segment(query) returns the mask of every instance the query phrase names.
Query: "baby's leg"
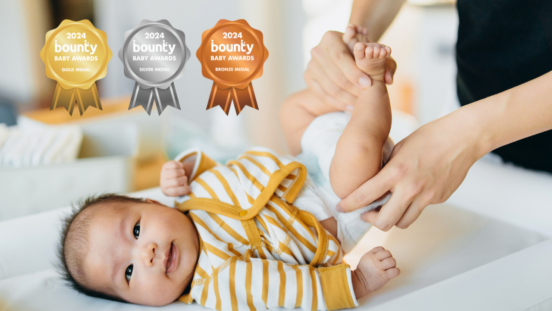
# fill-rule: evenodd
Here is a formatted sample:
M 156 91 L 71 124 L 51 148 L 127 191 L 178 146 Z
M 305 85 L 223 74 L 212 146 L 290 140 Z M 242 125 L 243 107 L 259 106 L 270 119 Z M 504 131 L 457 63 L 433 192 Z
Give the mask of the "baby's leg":
M 352 112 L 351 120 L 347 125 L 337 144 L 336 151 L 330 167 L 330 182 L 334 191 L 338 197 L 342 198 L 346 197 L 366 181 L 372 177 L 381 169 L 383 147 L 388 137 L 391 125 L 391 112 L 389 99 L 385 83 L 383 81 L 385 70 L 385 63 L 391 52 L 389 48 L 376 43 L 367 43 L 357 42 L 353 48 L 357 66 L 372 77 L 373 85 L 362 92 L 359 97 Z

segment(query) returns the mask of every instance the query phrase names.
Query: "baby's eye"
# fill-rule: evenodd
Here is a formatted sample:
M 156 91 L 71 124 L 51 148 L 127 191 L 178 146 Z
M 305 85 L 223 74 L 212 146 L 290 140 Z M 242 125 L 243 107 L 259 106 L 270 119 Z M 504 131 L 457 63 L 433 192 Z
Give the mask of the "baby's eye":
M 139 222 L 137 223 L 136 224 L 133 229 L 133 234 L 136 239 L 138 239 L 138 238 L 140 234 L 140 224 Z
M 132 275 L 133 270 L 133 266 L 131 263 L 130 267 L 129 265 L 125 271 L 125 277 L 127 281 L 128 282 L 129 282 Z

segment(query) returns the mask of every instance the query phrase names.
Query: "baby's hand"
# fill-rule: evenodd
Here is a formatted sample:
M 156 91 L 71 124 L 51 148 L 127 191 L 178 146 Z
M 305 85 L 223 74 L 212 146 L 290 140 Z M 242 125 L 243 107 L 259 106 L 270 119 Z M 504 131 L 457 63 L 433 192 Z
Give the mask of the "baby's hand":
M 176 161 L 169 161 L 163 165 L 161 172 L 160 185 L 162 191 L 166 196 L 173 197 L 181 196 L 190 193 L 191 189 L 188 183 L 188 178 L 184 169 L 184 165 L 180 162 Z
M 369 293 L 377 290 L 384 286 L 389 280 L 396 277 L 400 274 L 400 270 L 396 266 L 396 262 L 389 251 L 380 246 L 373 249 L 364 255 L 363 255 L 358 264 L 357 269 L 353 271 L 352 280 L 356 298 L 359 299 Z

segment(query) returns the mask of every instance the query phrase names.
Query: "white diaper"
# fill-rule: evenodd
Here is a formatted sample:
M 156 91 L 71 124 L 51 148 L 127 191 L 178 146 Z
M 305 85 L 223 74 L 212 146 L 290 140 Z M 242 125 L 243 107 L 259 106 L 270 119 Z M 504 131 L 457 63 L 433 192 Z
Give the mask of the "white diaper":
M 350 114 L 342 112 L 334 112 L 317 117 L 308 127 L 303 135 L 301 140 L 302 152 L 297 158 L 307 167 L 308 174 L 316 186 L 316 190 L 324 202 L 328 210 L 338 222 L 338 238 L 342 245 L 343 250 L 347 253 L 353 249 L 369 229 L 371 225 L 361 220 L 360 215 L 365 212 L 372 210 L 386 203 L 390 199 L 390 194 L 382 199 L 362 208 L 350 213 L 338 213 L 335 208 L 340 199 L 332 190 L 329 180 L 330 165 L 333 158 L 338 140 L 350 119 Z

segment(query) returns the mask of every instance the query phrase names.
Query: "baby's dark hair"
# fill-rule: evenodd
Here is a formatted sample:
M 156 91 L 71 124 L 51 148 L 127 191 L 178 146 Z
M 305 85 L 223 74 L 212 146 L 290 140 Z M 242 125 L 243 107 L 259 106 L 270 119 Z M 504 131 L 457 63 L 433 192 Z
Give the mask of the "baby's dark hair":
M 84 252 L 88 244 L 88 240 L 87 236 L 90 223 L 93 218 L 98 207 L 105 206 L 110 203 L 139 203 L 144 201 L 141 199 L 124 196 L 111 193 L 89 196 L 89 197 L 74 204 L 71 213 L 62 220 L 62 229 L 58 247 L 58 256 L 60 261 L 58 266 L 58 270 L 63 280 L 67 282 L 69 286 L 79 292 L 89 296 L 124 302 L 121 298 L 111 295 L 102 292 L 88 287 L 81 282 L 86 277 L 83 268 Z

